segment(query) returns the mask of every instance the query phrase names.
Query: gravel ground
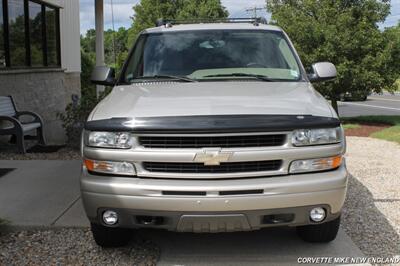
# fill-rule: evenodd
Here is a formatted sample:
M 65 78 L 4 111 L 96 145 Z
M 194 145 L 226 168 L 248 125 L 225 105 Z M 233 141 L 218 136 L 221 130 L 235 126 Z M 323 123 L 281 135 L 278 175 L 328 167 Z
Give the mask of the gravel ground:
M 400 145 L 395 143 L 371 138 L 355 137 L 348 137 L 347 165 L 349 171 L 352 176 L 349 181 L 349 189 L 344 211 L 343 216 L 342 225 L 346 232 L 363 252 L 368 256 L 376 256 L 391 257 L 400 255 Z
M 154 244 L 145 240 L 137 239 L 127 246 L 122 248 L 104 249 L 97 246 L 93 240 L 91 233 L 89 229 L 56 229 L 52 230 L 26 231 L 12 233 L 7 233 L 0 238 L 0 265 L 102 265 L 143 265 L 145 266 L 156 265 L 159 255 L 159 250 Z

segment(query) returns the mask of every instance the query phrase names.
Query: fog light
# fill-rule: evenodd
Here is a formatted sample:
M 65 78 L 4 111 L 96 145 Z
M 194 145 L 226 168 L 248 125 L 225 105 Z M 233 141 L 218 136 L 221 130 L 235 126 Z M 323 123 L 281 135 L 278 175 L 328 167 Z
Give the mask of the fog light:
M 313 208 L 310 212 L 310 219 L 315 222 L 321 222 L 325 219 L 326 215 L 326 213 L 324 209 L 320 207 L 316 207 L 318 208 Z
M 118 221 L 118 216 L 116 212 L 114 211 L 108 210 L 103 213 L 103 222 L 108 225 L 115 225 Z

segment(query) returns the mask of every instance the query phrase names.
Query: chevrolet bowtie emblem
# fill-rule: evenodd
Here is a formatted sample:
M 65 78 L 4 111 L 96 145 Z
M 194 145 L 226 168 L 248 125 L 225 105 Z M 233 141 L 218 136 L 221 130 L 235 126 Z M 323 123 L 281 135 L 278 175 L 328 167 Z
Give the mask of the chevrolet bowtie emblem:
M 213 166 L 217 166 L 224 162 L 228 162 L 230 158 L 233 154 L 232 152 L 222 152 L 218 150 L 204 150 L 203 152 L 199 153 L 197 153 L 193 161 L 199 163 L 204 163 L 204 165 Z

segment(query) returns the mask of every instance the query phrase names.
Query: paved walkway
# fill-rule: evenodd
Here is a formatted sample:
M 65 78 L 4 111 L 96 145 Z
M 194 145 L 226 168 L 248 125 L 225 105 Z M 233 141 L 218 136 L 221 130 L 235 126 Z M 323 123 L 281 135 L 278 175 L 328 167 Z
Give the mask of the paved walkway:
M 160 265 L 219 265 L 223 264 L 238 265 L 277 263 L 291 265 L 296 264 L 298 257 L 322 256 L 337 257 L 362 257 L 362 253 L 344 232 L 340 231 L 338 238 L 334 242 L 327 244 L 311 244 L 302 242 L 296 235 L 293 229 L 283 228 L 276 228 L 257 231 L 222 234 L 186 234 L 152 230 L 143 230 L 139 232 L 144 238 L 153 240 L 161 249 Z M 0 168 L 15 168 L 17 169 L 0 178 L 0 217 L 8 219 L 13 225 L 20 226 L 46 227 L 53 226 L 83 227 L 88 225 L 80 200 L 79 183 L 80 161 L 0 161 Z
M 89 224 L 84 213 L 80 199 L 79 183 L 80 167 L 80 161 L 10 161 L 0 161 L 0 168 L 16 168 L 14 171 L 0 178 L 0 217 L 9 220 L 13 225 L 38 227 L 47 226 L 68 226 L 73 227 L 88 226 Z

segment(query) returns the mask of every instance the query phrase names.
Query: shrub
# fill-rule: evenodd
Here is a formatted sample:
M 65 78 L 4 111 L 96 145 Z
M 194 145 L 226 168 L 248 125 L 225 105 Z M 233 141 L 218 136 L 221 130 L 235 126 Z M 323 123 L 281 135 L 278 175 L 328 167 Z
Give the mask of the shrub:
M 78 101 L 68 104 L 64 113 L 58 113 L 57 117 L 58 116 L 61 120 L 67 136 L 67 145 L 72 148 L 79 149 L 81 140 L 81 135 L 85 122 L 92 111 L 98 103 L 101 100 L 109 93 L 109 88 L 97 98 L 95 90 L 91 89 L 82 89 L 82 97 Z
M 5 220 L 0 218 L 0 236 L 6 229 L 6 228 L 10 223 L 9 221 Z

